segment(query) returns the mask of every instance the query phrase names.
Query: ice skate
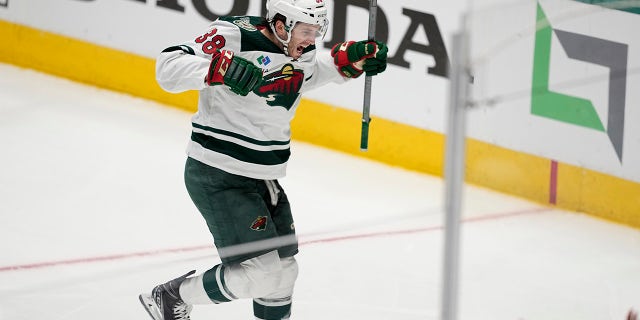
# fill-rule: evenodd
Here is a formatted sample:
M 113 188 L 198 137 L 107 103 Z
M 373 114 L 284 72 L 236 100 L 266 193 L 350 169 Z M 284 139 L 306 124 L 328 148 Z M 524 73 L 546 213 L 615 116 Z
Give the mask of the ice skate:
M 180 277 L 163 284 L 156 286 L 151 292 L 151 294 L 144 293 L 139 295 L 140 301 L 151 317 L 155 320 L 190 320 L 189 315 L 193 306 L 187 304 L 180 298 L 179 291 L 180 284 L 189 276 L 195 273 L 195 269 Z

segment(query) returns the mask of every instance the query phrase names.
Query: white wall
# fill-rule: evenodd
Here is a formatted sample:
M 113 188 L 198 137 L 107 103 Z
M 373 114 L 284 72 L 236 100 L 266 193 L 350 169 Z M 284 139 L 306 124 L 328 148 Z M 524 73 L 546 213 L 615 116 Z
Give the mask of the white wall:
M 640 38 L 634 30 L 640 30 L 640 15 L 586 4 L 574 1 L 540 0 L 540 6 L 545 13 L 553 32 L 551 38 L 548 82 L 549 90 L 563 95 L 590 101 L 604 127 L 600 130 L 542 115 L 532 112 L 532 79 L 534 72 L 534 48 L 536 44 L 536 1 L 511 1 L 507 4 L 475 10 L 470 23 L 473 50 L 472 57 L 477 82 L 474 88 L 475 99 L 484 102 L 495 100 L 495 103 L 484 103 L 473 110 L 469 123 L 471 136 L 512 149 L 542 156 L 631 180 L 640 183 L 640 89 Z M 613 57 L 605 59 L 604 65 L 570 57 L 560 42 L 557 33 L 565 31 L 588 39 L 578 48 L 586 56 L 598 56 L 600 51 L 607 50 L 606 46 L 591 46 L 593 39 L 603 39 L 627 48 L 627 62 L 618 61 L 627 74 L 613 84 L 610 80 L 610 68 L 605 65 L 614 63 Z M 622 110 L 610 110 L 610 106 L 623 100 Z M 622 138 L 610 137 L 617 130 L 623 130 Z M 620 120 L 609 123 L 611 117 L 625 118 Z M 553 108 L 562 108 L 562 105 L 554 105 Z M 580 117 L 574 113 L 569 118 Z

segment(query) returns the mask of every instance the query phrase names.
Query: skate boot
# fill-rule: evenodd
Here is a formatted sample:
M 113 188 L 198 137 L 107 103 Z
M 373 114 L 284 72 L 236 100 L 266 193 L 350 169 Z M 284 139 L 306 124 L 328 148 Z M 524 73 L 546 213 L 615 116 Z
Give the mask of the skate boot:
M 151 294 L 143 294 L 139 295 L 140 301 L 151 317 L 155 320 L 190 320 L 189 315 L 193 306 L 187 304 L 180 298 L 179 291 L 180 284 L 189 276 L 195 273 L 195 269 L 182 276 L 163 284 L 157 286 L 152 290 Z

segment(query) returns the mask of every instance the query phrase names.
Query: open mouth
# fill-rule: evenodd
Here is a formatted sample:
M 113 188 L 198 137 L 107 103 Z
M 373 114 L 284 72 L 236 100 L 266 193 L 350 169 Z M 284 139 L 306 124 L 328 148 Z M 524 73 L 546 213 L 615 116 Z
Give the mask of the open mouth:
M 298 46 L 296 49 L 296 54 L 299 56 L 301 56 L 303 52 L 306 47 L 304 46 Z

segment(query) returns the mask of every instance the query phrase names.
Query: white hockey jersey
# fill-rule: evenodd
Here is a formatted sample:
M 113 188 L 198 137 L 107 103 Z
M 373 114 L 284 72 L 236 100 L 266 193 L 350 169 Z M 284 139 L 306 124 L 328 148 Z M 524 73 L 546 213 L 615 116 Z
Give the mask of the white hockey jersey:
M 301 93 L 330 82 L 342 82 L 347 80 L 339 74 L 330 55 L 317 56 L 315 46 L 308 46 L 299 59 L 295 60 L 285 55 L 279 47 L 261 33 L 259 25 L 264 21 L 261 17 L 240 16 L 236 17 L 222 17 L 212 23 L 204 33 L 184 44 L 167 48 L 158 57 L 156 63 L 156 79 L 163 89 L 170 92 L 180 92 L 188 90 L 199 90 L 198 112 L 192 117 L 193 132 L 187 150 L 188 156 L 208 165 L 230 173 L 258 179 L 276 179 L 284 176 L 290 152 L 290 124 L 300 100 Z M 235 55 L 246 59 L 263 68 L 263 83 L 245 97 L 235 94 L 226 85 L 208 86 L 204 81 L 214 51 L 223 49 L 233 51 Z

